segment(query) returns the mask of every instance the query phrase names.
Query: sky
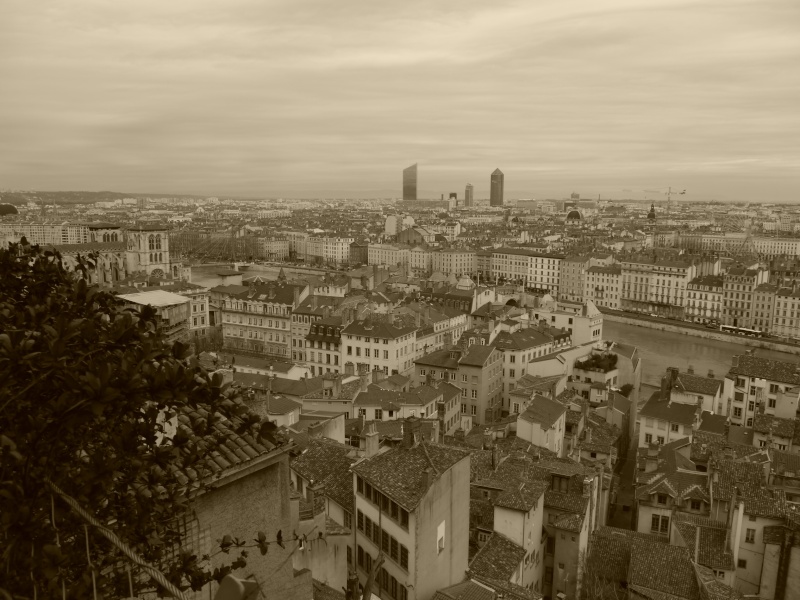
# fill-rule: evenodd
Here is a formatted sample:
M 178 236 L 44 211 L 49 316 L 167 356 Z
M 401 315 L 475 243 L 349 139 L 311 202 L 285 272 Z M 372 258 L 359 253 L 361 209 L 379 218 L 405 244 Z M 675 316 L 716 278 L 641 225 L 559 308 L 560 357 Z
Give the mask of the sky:
M 462 198 L 467 181 L 475 185 L 475 198 L 488 198 L 490 173 L 497 167 L 505 173 L 506 198 L 561 198 L 578 191 L 582 197 L 663 199 L 668 188 L 686 190 L 686 200 L 789 202 L 800 200 L 800 4 L 795 0 L 535 0 L 480 2 L 472 0 L 360 0 L 139 0 L 130 3 L 105 0 L 5 0 L 0 25 L 0 189 L 100 190 L 270 197 L 394 197 L 402 195 L 402 168 L 419 163 L 419 196 L 432 198 L 455 191 Z

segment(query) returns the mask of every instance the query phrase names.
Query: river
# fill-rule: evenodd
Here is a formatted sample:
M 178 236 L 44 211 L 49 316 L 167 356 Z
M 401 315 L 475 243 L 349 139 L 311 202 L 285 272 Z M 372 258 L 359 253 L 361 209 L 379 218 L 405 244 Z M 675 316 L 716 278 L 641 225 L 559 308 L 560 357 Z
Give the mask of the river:
M 731 357 L 738 354 L 743 354 L 748 348 L 740 344 L 700 338 L 676 333 L 661 331 L 614 322 L 604 321 L 603 328 L 603 339 L 637 346 L 643 363 L 642 370 L 642 382 L 658 386 L 667 367 L 674 366 L 683 371 L 692 365 L 697 375 L 706 376 L 711 369 L 716 378 L 723 378 L 731 366 Z M 800 364 L 800 357 L 787 353 L 759 348 L 755 350 L 757 356 L 791 362 Z

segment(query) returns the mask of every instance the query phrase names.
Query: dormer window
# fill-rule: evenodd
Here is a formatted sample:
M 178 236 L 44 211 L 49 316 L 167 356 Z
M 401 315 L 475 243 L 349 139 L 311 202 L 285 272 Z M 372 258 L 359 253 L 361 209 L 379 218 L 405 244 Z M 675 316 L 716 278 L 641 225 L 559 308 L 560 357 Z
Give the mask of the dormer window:
M 665 494 L 657 494 L 657 503 L 662 505 L 666 505 L 667 503 L 667 495 Z

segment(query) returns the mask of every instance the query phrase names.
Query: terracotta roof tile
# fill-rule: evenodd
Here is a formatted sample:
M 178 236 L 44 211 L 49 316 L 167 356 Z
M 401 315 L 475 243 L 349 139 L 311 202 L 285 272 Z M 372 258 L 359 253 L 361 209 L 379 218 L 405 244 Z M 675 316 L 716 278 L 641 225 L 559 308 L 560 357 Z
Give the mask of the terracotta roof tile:
M 468 459 L 470 453 L 466 450 L 434 443 L 422 442 L 410 448 L 397 447 L 355 464 L 353 470 L 389 497 L 408 510 L 413 510 L 427 491 L 422 478 L 426 469 L 432 469 L 434 477 L 446 471 L 462 460 Z
M 492 579 L 504 581 L 509 581 L 524 559 L 526 554 L 526 550 L 501 534 L 494 532 L 477 553 L 469 565 L 469 573 L 476 576 L 482 576 Z

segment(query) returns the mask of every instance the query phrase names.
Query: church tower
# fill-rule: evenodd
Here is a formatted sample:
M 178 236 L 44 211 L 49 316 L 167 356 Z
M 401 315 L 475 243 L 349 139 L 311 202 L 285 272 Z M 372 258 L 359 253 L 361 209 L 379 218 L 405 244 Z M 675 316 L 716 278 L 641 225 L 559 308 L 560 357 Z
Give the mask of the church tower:
M 177 264 L 174 272 L 171 264 L 169 246 L 169 236 L 167 227 L 155 224 L 140 224 L 127 229 L 126 256 L 128 274 L 142 272 L 155 277 L 177 277 Z

